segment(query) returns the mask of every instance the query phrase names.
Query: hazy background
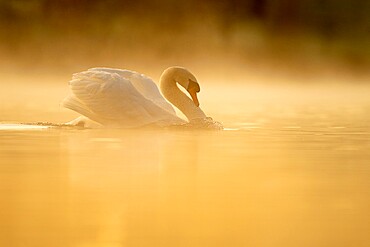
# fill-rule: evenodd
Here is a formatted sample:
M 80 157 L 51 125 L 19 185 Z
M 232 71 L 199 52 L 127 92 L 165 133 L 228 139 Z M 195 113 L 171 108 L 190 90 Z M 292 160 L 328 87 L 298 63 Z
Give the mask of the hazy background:
M 370 94 L 370 1 L 330 0 L 276 0 L 220 1 L 202 0 L 175 1 L 165 0 L 156 1 L 80 0 L 16 0 L 8 1 L 0 0 L 0 121 L 30 122 L 35 121 L 66 122 L 79 115 L 62 107 L 58 104 L 69 93 L 68 84 L 71 74 L 91 67 L 102 66 L 132 69 L 148 75 L 157 82 L 163 70 L 169 66 L 178 65 L 185 66 L 195 74 L 202 87 L 199 97 L 202 109 L 210 116 L 222 122 L 228 127 L 247 122 L 253 125 L 292 126 L 312 126 L 320 122 L 320 126 L 343 125 L 365 125 L 369 124 Z
M 0 38 L 1 72 L 8 73 L 65 75 L 94 66 L 107 66 L 133 69 L 153 76 L 156 81 L 164 67 L 172 65 L 182 65 L 188 67 L 207 81 L 252 83 L 244 79 L 249 76 L 262 77 L 262 81 L 272 81 L 287 77 L 289 82 L 300 83 L 312 82 L 320 78 L 330 78 L 326 82 L 346 79 L 350 83 L 369 81 L 370 49 L 370 1 L 336 0 L 232 0 L 224 1 L 198 0 L 177 1 L 169 0 L 151 1 L 147 0 L 131 1 L 107 0 L 0 0 Z

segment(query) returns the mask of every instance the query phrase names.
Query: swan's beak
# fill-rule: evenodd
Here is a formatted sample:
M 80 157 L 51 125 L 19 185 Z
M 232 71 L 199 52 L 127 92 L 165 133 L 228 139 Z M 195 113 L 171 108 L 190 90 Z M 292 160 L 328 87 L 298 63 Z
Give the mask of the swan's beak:
M 197 93 L 195 89 L 189 89 L 188 91 L 194 103 L 198 108 L 199 106 L 200 105 L 197 97 Z
M 189 79 L 189 84 L 187 88 L 187 90 L 189 93 L 194 103 L 198 108 L 199 106 L 199 102 L 197 97 L 197 93 L 200 92 L 200 87 L 198 83 Z

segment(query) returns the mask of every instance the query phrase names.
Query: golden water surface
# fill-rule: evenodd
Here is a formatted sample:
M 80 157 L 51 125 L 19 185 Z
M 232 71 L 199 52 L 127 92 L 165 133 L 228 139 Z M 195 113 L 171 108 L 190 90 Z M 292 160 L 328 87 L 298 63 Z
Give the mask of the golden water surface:
M 9 84 L 0 94 L 0 158 L 0 247 L 59 247 L 176 246 L 191 246 L 274 247 L 369 246 L 370 218 L 370 108 L 369 89 L 365 87 L 298 87 L 288 86 L 276 87 L 242 86 L 226 89 L 221 85 L 206 85 L 200 96 L 201 104 L 209 115 L 224 123 L 225 131 L 180 130 L 68 129 L 27 129 L 9 123 L 42 121 L 59 122 L 68 121 L 77 115 L 61 108 L 57 105 L 67 92 L 66 84 L 61 82 L 59 86 L 44 84 L 30 86 L 25 83 Z

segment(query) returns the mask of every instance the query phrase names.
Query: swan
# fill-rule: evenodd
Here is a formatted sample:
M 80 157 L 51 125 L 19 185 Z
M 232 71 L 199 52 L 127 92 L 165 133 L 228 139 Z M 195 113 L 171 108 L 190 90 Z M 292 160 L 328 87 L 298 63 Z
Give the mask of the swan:
M 69 83 L 71 93 L 62 102 L 62 106 L 83 115 L 67 124 L 84 126 L 91 125 L 99 125 L 111 127 L 119 127 L 132 128 L 153 125 L 162 127 L 197 122 L 209 119 L 199 106 L 199 101 L 196 94 L 200 92 L 200 87 L 194 75 L 188 70 L 182 67 L 174 66 L 164 70 L 160 78 L 160 91 L 152 79 L 143 74 L 133 71 L 120 69 L 106 68 L 92 68 L 85 71 L 73 74 L 72 79 Z M 177 116 L 173 107 L 170 103 L 179 109 L 187 118 L 188 122 Z M 177 84 L 183 87 L 190 94 L 190 98 L 178 88 Z M 164 96 L 169 102 L 166 101 L 163 97 Z

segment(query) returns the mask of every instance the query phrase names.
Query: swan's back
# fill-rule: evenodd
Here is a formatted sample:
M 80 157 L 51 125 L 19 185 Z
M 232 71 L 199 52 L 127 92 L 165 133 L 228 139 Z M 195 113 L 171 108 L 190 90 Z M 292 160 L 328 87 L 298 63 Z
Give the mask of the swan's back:
M 62 105 L 79 113 L 93 120 L 106 126 L 135 127 L 158 123 L 166 123 L 170 124 L 182 122 L 177 116 L 159 105 L 157 95 L 149 95 L 149 90 L 155 91 L 149 83 L 140 90 L 146 90 L 147 98 L 138 90 L 131 81 L 117 73 L 109 72 L 108 69 L 93 69 L 75 74 L 69 84 L 72 92 L 62 103 Z M 136 75 L 128 71 L 121 71 L 122 75 L 132 78 Z M 157 99 L 157 103 L 149 99 L 147 99 L 152 97 Z

